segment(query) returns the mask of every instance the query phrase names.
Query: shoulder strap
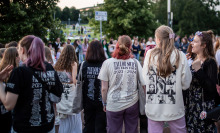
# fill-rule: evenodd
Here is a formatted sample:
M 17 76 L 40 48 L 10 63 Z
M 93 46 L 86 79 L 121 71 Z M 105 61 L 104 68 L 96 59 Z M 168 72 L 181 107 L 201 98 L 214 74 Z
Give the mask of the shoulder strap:
M 78 79 L 76 80 L 81 81 L 82 81 L 82 70 L 84 62 L 84 60 L 81 64 L 79 72 Z

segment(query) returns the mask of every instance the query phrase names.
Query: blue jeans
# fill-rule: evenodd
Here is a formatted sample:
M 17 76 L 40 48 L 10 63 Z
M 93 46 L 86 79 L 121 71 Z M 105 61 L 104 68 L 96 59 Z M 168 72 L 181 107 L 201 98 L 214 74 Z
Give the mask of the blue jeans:
M 138 53 L 134 53 L 135 58 L 139 61 L 140 54 Z

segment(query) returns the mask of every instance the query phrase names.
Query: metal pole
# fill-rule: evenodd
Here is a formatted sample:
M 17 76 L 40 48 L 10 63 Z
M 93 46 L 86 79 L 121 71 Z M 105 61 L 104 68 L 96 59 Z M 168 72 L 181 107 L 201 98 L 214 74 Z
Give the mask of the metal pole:
M 101 43 L 102 41 L 102 19 L 100 17 L 100 31 Z
M 173 28 L 173 12 L 171 12 L 171 28 Z
M 168 23 L 167 21 L 169 27 L 171 27 L 171 22 L 170 24 L 171 20 L 171 0 L 168 0 L 167 3 L 167 9 L 168 17 L 168 21 L 167 19 Z

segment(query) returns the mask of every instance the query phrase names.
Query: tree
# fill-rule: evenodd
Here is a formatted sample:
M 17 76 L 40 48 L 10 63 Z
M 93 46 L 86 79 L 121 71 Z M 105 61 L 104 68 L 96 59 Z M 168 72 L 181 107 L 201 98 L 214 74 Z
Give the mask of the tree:
M 55 8 L 55 18 L 57 18 L 61 20 L 62 12 L 61 8 L 57 6 Z
M 53 42 L 55 42 L 58 37 L 59 37 L 61 42 L 64 42 L 65 41 L 65 37 L 63 33 L 62 28 L 64 28 L 64 25 L 59 24 L 61 23 L 60 20 L 58 21 L 54 21 L 54 23 L 53 27 L 51 27 L 49 35 L 49 40 Z
M 65 21 L 69 21 L 68 20 L 70 17 L 70 9 L 67 7 L 65 7 L 62 12 L 61 20 Z
M 215 9 L 220 3 L 218 0 L 171 0 L 171 10 L 174 14 L 173 19 L 173 28 L 176 33 L 182 36 L 187 35 L 194 33 L 199 30 L 201 31 L 203 30 L 207 30 L 212 29 L 215 33 L 219 34 L 220 33 L 220 29 L 218 25 L 220 21 L 220 19 L 218 15 L 220 11 L 216 11 Z M 153 12 L 155 15 L 157 20 L 162 24 L 167 24 L 167 0 L 160 0 L 154 4 L 153 5 Z
M 36 0 L 32 1 L 28 0 L 5 0 L 0 3 L 0 42 L 5 43 L 12 41 L 16 41 L 20 40 L 23 36 L 30 34 L 33 34 L 40 37 L 41 38 L 45 41 L 46 41 L 47 31 L 47 29 L 50 29 L 53 25 L 53 10 L 57 4 L 58 0 Z
M 116 38 L 120 35 L 124 35 L 125 34 L 130 36 L 134 36 L 145 37 L 152 36 L 154 31 L 159 24 L 158 24 L 154 18 L 154 14 L 150 11 L 151 5 L 150 7 L 151 3 L 149 0 L 138 0 L 140 1 L 134 0 L 127 0 L 126 2 L 123 0 L 116 0 L 118 1 L 112 0 L 105 0 L 105 1 L 104 5 L 98 10 L 107 11 L 108 15 L 108 20 L 107 22 L 103 22 L 103 33 L 107 35 L 108 37 L 112 37 Z M 92 19 L 88 19 L 90 20 L 90 24 L 94 29 L 96 33 L 99 32 L 99 21 L 95 21 L 94 18 Z
M 220 33 L 219 22 L 220 24 L 220 19 L 217 15 L 218 12 L 213 9 L 213 3 L 204 3 L 203 1 L 199 0 L 187 0 L 182 13 L 182 18 L 179 22 L 178 26 L 180 27 L 178 31 L 181 35 L 188 34 L 188 35 L 194 33 L 199 30 L 201 31 L 208 30 L 212 29 L 215 33 L 219 34 Z
M 70 19 L 73 21 L 78 21 L 80 11 L 75 8 L 76 7 L 71 7 L 70 10 Z

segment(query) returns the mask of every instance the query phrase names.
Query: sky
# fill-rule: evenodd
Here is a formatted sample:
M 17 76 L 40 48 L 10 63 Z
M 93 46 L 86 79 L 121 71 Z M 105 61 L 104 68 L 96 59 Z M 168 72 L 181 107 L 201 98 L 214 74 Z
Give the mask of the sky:
M 104 2 L 104 0 L 59 0 L 58 6 L 62 8 L 62 9 L 67 6 L 68 8 L 69 6 L 69 8 L 73 6 L 77 8 L 78 9 L 86 7 L 90 7 L 96 5 L 97 5 L 97 3 L 99 4 Z

